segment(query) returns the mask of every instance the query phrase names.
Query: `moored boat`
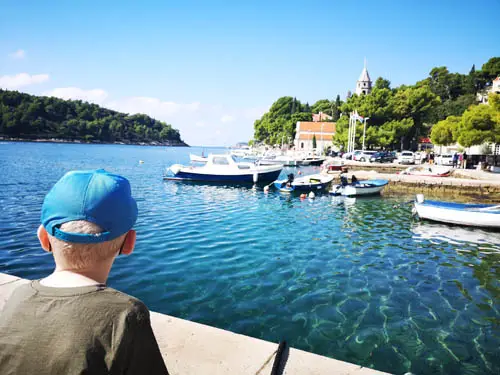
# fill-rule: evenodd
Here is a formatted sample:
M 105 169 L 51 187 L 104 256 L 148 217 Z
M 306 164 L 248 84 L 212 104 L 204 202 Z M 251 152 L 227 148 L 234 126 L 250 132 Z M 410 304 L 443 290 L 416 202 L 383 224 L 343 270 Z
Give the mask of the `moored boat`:
M 412 166 L 399 173 L 401 174 L 408 175 L 412 175 L 432 177 L 446 177 L 450 175 L 452 170 L 450 167 L 430 165 L 419 165 L 415 166 Z
M 441 201 L 425 200 L 423 194 L 418 194 L 415 199 L 414 206 L 415 211 L 421 219 L 425 219 L 434 221 L 460 225 L 500 229 L 500 204 L 469 204 Z
M 330 184 L 334 177 L 329 175 L 315 174 L 295 178 L 293 174 L 289 174 L 288 179 L 278 180 L 274 182 L 274 186 L 280 191 L 285 192 L 295 192 L 293 191 L 302 192 L 319 191 L 325 189 Z
M 206 163 L 208 160 L 208 158 L 203 156 L 200 156 L 190 153 L 190 158 L 191 162 L 195 162 Z
M 267 183 L 277 179 L 283 168 L 283 165 L 278 165 L 260 166 L 253 163 L 237 162 L 234 156 L 229 154 L 210 154 L 204 166 L 184 166 L 179 164 L 175 164 L 168 168 L 164 179 L 169 180 L 194 181 L 220 183 L 218 182 L 243 183 Z
M 333 186 L 329 193 L 332 195 L 355 196 L 359 196 L 380 194 L 380 193 L 388 183 L 388 180 L 357 180 L 353 183 L 349 184 L 345 183 L 348 181 L 341 179 L 342 183 L 337 185 Z

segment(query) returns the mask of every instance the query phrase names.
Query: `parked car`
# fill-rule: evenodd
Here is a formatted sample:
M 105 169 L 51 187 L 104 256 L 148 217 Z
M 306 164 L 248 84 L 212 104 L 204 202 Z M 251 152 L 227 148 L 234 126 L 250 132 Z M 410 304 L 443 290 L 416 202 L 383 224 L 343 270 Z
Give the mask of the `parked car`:
M 375 151 L 368 151 L 367 150 L 363 151 L 355 152 L 353 156 L 353 160 L 364 162 L 369 161 L 371 156 L 372 156 L 377 152 Z
M 348 160 L 352 160 L 354 154 L 362 152 L 361 150 L 355 150 L 353 151 L 344 153 L 342 156 L 343 159 Z
M 445 165 L 453 165 L 453 155 L 451 154 L 442 154 L 436 158 L 436 164 Z
M 402 151 L 398 158 L 398 163 L 403 164 L 415 164 L 415 157 L 413 152 L 409 151 Z
M 381 152 L 377 152 L 370 157 L 369 161 L 372 162 L 377 162 L 381 163 L 388 162 L 392 162 L 397 158 L 394 153 L 386 151 L 379 151 Z

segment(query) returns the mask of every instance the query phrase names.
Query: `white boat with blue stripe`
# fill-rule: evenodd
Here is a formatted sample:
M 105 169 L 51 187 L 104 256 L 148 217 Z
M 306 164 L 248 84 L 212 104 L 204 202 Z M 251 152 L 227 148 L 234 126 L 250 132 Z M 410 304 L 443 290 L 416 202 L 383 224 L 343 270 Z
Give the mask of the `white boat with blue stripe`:
M 192 181 L 218 183 L 225 183 L 244 184 L 251 183 L 255 184 L 262 183 L 267 183 L 276 180 L 283 169 L 283 165 L 259 165 L 254 163 L 242 162 L 238 162 L 234 156 L 229 154 L 210 154 L 204 166 L 187 166 L 175 164 L 168 168 L 164 179 L 169 180 Z
M 295 191 L 299 192 L 303 192 L 320 191 L 324 189 L 331 183 L 333 179 L 333 175 L 314 174 L 295 178 L 293 174 L 289 174 L 287 179 L 279 180 L 275 181 L 274 184 L 275 188 L 282 192 L 286 192 L 290 193 Z
M 429 200 L 425 200 L 423 194 L 418 194 L 414 203 L 414 207 L 415 211 L 421 219 L 425 219 L 439 222 L 467 226 L 500 229 L 500 204 L 468 204 Z
M 353 175 L 353 181 L 350 185 L 345 176 L 341 175 L 341 184 L 333 186 L 330 191 L 330 195 L 354 196 L 373 195 L 380 194 L 389 181 L 380 179 L 378 180 L 357 180 Z

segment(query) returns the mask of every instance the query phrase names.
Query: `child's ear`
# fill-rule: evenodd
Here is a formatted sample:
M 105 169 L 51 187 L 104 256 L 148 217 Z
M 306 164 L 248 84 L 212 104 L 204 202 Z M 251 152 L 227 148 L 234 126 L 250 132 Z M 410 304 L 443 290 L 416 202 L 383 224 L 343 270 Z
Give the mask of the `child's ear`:
M 46 230 L 43 226 L 44 225 L 40 225 L 37 231 L 37 235 L 42 248 L 46 251 L 49 252 L 51 252 L 51 247 L 49 239 L 49 236 Z
M 132 253 L 135 245 L 136 239 L 136 231 L 134 230 L 130 230 L 127 234 L 124 241 L 122 248 L 122 254 L 129 255 Z

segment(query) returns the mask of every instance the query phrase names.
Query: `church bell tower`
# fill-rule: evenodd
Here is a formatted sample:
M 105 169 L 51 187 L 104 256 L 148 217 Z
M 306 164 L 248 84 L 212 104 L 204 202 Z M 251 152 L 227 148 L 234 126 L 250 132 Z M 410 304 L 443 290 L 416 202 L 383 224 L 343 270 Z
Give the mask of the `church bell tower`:
M 372 87 L 372 82 L 366 67 L 366 58 L 364 62 L 364 67 L 359 78 L 357 82 L 355 93 L 358 95 L 371 93 Z

